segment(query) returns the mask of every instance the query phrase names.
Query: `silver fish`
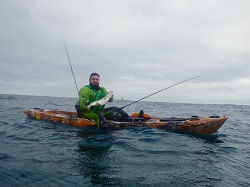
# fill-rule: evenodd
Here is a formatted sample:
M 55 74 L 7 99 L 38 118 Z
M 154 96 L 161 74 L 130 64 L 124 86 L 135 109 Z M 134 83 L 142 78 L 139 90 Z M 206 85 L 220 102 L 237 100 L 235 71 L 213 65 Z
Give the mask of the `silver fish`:
M 96 106 L 96 103 L 100 103 L 98 104 L 103 105 L 108 102 L 113 95 L 113 91 L 110 91 L 105 97 L 99 100 L 93 102 L 89 104 L 86 108 L 89 110 L 91 106 Z

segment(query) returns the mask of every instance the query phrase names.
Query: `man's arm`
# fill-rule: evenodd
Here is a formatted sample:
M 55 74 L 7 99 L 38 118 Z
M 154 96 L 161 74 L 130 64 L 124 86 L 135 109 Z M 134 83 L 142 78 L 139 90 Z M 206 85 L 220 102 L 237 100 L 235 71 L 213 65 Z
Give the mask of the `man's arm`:
M 86 110 L 86 108 L 89 103 L 90 94 L 90 90 L 86 87 L 84 87 L 80 89 L 79 94 L 79 103 L 80 111 L 82 111 Z

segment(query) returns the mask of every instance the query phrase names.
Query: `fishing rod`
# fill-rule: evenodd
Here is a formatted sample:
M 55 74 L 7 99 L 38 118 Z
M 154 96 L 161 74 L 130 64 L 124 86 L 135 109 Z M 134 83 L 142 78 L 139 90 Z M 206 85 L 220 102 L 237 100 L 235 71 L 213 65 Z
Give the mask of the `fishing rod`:
M 79 92 L 78 88 L 75 77 L 72 66 L 68 52 L 64 41 L 63 42 L 67 55 L 68 59 L 71 69 L 71 70 L 74 80 L 75 86 L 76 84 L 77 94 Z
M 133 102 L 122 107 L 116 110 L 124 109 L 126 107 L 138 102 L 142 100 L 158 93 L 169 88 L 173 87 L 177 85 L 188 81 L 202 76 L 205 74 L 201 74 L 203 75 L 200 75 L 190 78 L 174 84 L 158 91 L 151 94 L 140 99 Z

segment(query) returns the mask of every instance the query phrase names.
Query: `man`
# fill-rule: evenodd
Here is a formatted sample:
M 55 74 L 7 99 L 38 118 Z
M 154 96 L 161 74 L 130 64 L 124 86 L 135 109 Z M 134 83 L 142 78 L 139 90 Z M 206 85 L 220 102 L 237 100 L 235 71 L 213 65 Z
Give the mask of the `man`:
M 104 87 L 99 86 L 100 81 L 100 77 L 98 73 L 92 73 L 90 76 L 89 81 L 89 85 L 87 85 L 80 89 L 79 94 L 79 107 L 81 116 L 86 118 L 88 119 L 92 119 L 96 121 L 98 127 L 104 129 L 108 129 L 108 124 L 103 114 L 103 110 L 105 106 L 106 105 L 101 105 L 97 102 L 95 106 L 92 106 L 88 111 L 86 107 L 93 102 L 101 99 L 107 95 L 108 93 Z M 113 101 L 113 97 L 111 97 L 109 101 Z

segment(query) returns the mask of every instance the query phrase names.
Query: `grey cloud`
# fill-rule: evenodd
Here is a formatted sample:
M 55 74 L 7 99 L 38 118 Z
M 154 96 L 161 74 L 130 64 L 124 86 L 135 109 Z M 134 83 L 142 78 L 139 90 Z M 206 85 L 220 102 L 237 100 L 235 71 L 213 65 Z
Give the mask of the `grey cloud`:
M 244 99 L 250 101 L 247 90 L 250 71 L 248 67 L 250 43 L 249 31 L 250 27 L 249 20 L 250 15 L 248 9 L 250 2 L 229 0 L 216 1 L 214 0 L 197 2 L 193 0 L 171 1 L 124 1 L 110 0 L 106 1 L 86 0 L 67 1 L 61 0 L 45 1 L 34 1 L 2 0 L 0 4 L 0 63 L 1 67 L 0 74 L 0 85 L 4 93 L 25 94 L 30 90 L 30 95 L 75 96 L 75 86 L 62 40 L 66 43 L 79 88 L 88 83 L 89 74 L 98 71 L 101 75 L 101 83 L 106 87 L 113 90 L 118 98 L 138 99 L 141 95 L 152 93 L 167 86 L 200 74 L 206 75 L 151 98 L 156 101 L 211 103 L 244 103 Z M 11 83 L 18 91 L 7 86 Z

